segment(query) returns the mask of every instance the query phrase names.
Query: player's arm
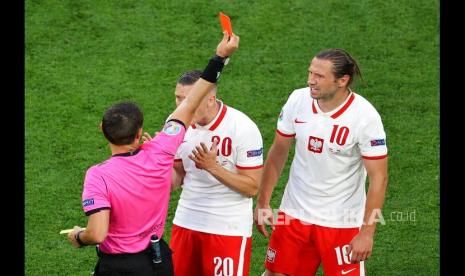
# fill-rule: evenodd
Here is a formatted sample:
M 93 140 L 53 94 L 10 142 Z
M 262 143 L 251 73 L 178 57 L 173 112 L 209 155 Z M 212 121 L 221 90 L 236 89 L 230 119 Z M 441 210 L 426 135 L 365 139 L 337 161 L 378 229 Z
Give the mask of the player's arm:
M 354 237 L 349 247 L 348 254 L 352 253 L 351 261 L 354 263 L 365 260 L 371 256 L 374 235 L 376 227 L 376 220 L 377 220 L 384 202 L 386 188 L 388 181 L 388 158 L 387 158 L 373 160 L 363 159 L 369 180 L 369 184 L 365 206 L 365 210 L 363 224 L 358 235 Z
M 179 162 L 174 162 L 173 169 L 171 187 L 171 191 L 173 191 L 180 187 L 182 184 L 186 173 L 184 169 L 182 161 L 177 161 Z
M 217 144 L 214 142 L 210 151 L 203 142 L 192 152 L 192 154 L 188 157 L 196 163 L 196 167 L 206 170 L 219 181 L 233 190 L 247 197 L 252 197 L 256 195 L 262 171 L 262 168 L 250 169 L 238 169 L 237 173 L 231 172 L 222 167 L 216 160 L 217 154 Z
M 108 209 L 104 209 L 90 215 L 89 216 L 87 225 L 86 229 L 82 231 L 82 229 L 78 226 L 74 226 L 73 231 L 68 234 L 68 238 L 71 244 L 76 247 L 80 247 L 84 245 L 91 245 L 98 244 L 102 243 L 105 239 L 108 233 L 110 210 Z M 82 244 L 77 241 L 76 236 L 80 231 L 79 238 Z
M 221 61 L 211 59 L 208 65 L 204 71 L 201 77 L 194 85 L 190 93 L 175 110 L 172 114 L 170 120 L 178 120 L 183 122 L 185 126 L 189 125 L 196 110 L 202 100 L 210 90 L 214 88 L 217 79 L 224 65 Z M 228 57 L 238 48 L 239 42 L 239 37 L 233 34 L 230 38 L 225 31 L 222 41 L 219 44 L 216 51 L 216 55 L 224 58 Z
M 256 195 L 258 190 L 259 183 L 262 172 L 262 168 L 260 168 L 245 170 L 238 169 L 237 173 L 231 172 L 222 167 L 220 164 L 216 163 L 216 165 L 206 170 L 219 181 L 226 186 L 247 197 L 252 197 Z
M 258 190 L 259 183 L 261 176 L 262 172 L 262 168 L 250 169 L 245 170 L 241 169 L 237 169 L 237 173 L 231 172 L 222 167 L 220 164 L 216 163 L 215 165 L 210 168 L 206 170 L 219 181 L 226 186 L 247 197 L 252 197 L 256 195 Z
M 268 237 L 268 233 L 265 226 L 267 220 L 272 226 L 273 222 L 272 211 L 269 203 L 274 189 L 278 181 L 288 156 L 290 148 L 294 140 L 294 137 L 285 137 L 276 133 L 274 141 L 269 151 L 264 165 L 263 174 L 259 187 L 256 207 L 254 214 L 254 220 L 260 233 L 261 233 L 266 237 Z
M 183 160 L 179 160 L 177 161 L 175 160 L 172 171 L 171 192 L 175 190 L 181 186 L 186 173 L 183 166 L 182 161 Z M 152 139 L 151 135 L 149 133 L 145 132 L 143 135 L 142 139 L 143 143 L 145 143 L 151 141 Z M 155 132 L 155 136 L 158 135 L 159 132 Z

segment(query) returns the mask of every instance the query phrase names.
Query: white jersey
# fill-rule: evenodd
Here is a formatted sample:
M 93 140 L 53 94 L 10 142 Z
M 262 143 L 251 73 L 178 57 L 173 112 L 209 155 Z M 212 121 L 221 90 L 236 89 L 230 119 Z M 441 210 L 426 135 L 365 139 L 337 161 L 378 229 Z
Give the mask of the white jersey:
M 239 169 L 257 169 L 263 167 L 263 144 L 261 135 L 258 128 L 254 122 L 242 112 L 221 103 L 220 110 L 215 118 L 208 124 L 204 126 L 197 125 L 191 125 L 187 131 L 183 142 L 178 150 L 175 161 L 182 161 L 186 174 L 182 185 L 183 189 L 177 207 L 173 223 L 179 226 L 193 230 L 222 235 L 251 237 L 252 231 L 253 218 L 252 209 L 253 202 L 251 198 L 246 197 L 224 185 L 206 171 L 197 169 L 194 162 L 188 158 L 194 148 L 202 142 L 210 149 L 213 141 L 218 142 L 218 154 L 217 161 L 228 171 L 235 172 Z
M 277 125 L 277 133 L 286 137 L 295 137 L 296 141 L 295 155 L 291 167 L 288 182 L 281 202 L 280 209 L 289 215 L 306 222 L 328 227 L 344 228 L 361 227 L 363 220 L 366 196 L 365 191 L 366 172 L 362 159 L 379 159 L 387 157 L 387 150 L 385 134 L 380 116 L 373 106 L 361 96 L 352 92 L 342 104 L 331 112 L 323 113 L 319 107 L 317 101 L 311 98 L 309 87 L 295 90 L 289 97 L 280 114 Z

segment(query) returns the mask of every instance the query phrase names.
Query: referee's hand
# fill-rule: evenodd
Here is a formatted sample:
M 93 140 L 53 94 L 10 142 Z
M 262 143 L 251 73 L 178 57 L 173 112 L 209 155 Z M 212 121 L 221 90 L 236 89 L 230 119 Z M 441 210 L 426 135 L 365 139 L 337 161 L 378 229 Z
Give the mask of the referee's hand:
M 239 46 L 239 36 L 235 36 L 234 32 L 230 38 L 228 34 L 225 30 L 225 32 L 223 32 L 223 38 L 219 44 L 218 44 L 216 52 L 217 55 L 223 57 L 228 57 L 235 51 L 236 51 Z
M 81 246 L 77 241 L 75 237 L 78 232 L 84 229 L 78 226 L 74 226 L 73 231 L 72 230 L 69 234 L 68 232 L 68 239 L 69 241 L 73 247 L 77 248 L 81 247 Z
M 254 222 L 259 232 L 266 237 L 270 237 L 266 229 L 266 225 L 270 225 L 271 229 L 273 230 L 275 229 L 273 212 L 269 204 L 264 205 L 257 203 L 257 205 L 254 212 Z

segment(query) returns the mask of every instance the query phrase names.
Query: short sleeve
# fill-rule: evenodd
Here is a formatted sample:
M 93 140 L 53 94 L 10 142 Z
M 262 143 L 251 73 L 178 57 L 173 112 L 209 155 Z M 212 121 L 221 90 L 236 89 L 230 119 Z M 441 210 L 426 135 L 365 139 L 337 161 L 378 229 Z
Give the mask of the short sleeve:
M 239 169 L 254 169 L 259 168 L 263 166 L 263 143 L 261 134 L 258 128 L 255 123 L 251 122 L 250 126 L 243 126 L 240 135 L 238 138 L 236 167 Z
M 278 118 L 277 125 L 277 132 L 283 136 L 290 137 L 295 136 L 295 130 L 293 121 L 295 106 L 295 93 L 294 93 L 292 94 L 291 94 L 286 103 L 281 110 L 281 111 Z
M 169 119 L 165 124 L 163 130 L 155 137 L 150 141 L 143 144 L 145 150 L 146 149 L 152 151 L 158 154 L 167 155 L 173 158 L 178 150 L 179 146 L 182 142 L 185 134 L 186 128 L 182 122 L 174 119 Z
M 176 152 L 175 156 L 175 160 L 173 161 L 178 162 L 182 162 L 182 146 L 180 146 Z
M 367 159 L 379 159 L 383 158 L 387 156 L 387 151 L 386 136 L 380 116 L 376 113 L 369 117 L 369 119 L 363 124 L 359 130 L 359 146 L 362 158 Z
M 87 170 L 85 178 L 82 196 L 82 206 L 84 211 L 86 215 L 89 215 L 103 209 L 110 209 L 111 206 L 108 193 L 107 186 L 104 179 L 98 172 L 95 166 Z

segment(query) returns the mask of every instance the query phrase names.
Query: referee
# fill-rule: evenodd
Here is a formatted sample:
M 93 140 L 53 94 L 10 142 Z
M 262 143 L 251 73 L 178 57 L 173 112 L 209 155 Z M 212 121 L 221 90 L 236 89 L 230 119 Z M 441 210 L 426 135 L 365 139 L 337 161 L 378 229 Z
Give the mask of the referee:
M 82 198 L 83 210 L 89 218 L 85 231 L 77 225 L 68 235 L 69 242 L 77 248 L 89 245 L 98 245 L 97 250 L 99 258 L 93 275 L 172 275 L 173 271 L 170 248 L 162 238 L 167 213 L 174 156 L 185 135 L 186 127 L 192 120 L 194 114 L 201 101 L 215 85 L 226 60 L 239 46 L 239 37 L 233 34 L 230 38 L 225 32 L 222 40 L 217 47 L 216 54 L 209 62 L 202 74 L 201 79 L 197 81 L 186 99 L 176 108 L 160 133 L 149 142 L 140 145 L 139 141 L 142 135 L 143 115 L 135 103 L 127 102 L 115 104 L 106 111 L 101 122 L 101 129 L 110 146 L 112 156 L 107 160 L 88 169 L 85 177 Z

